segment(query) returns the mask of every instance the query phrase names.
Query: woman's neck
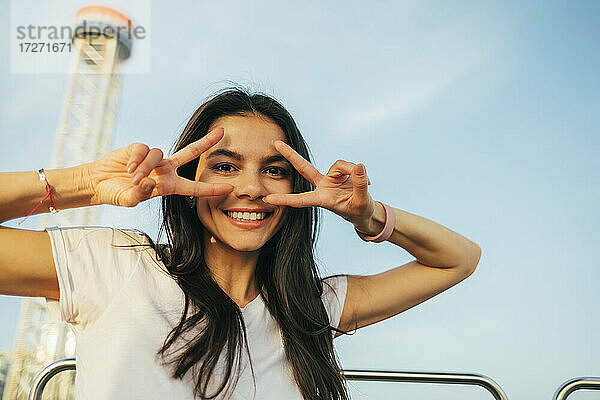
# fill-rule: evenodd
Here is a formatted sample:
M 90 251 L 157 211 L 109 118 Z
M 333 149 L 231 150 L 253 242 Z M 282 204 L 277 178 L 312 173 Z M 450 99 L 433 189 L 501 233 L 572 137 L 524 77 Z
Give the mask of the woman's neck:
M 239 251 L 218 240 L 210 239 L 205 242 L 205 260 L 215 280 L 219 285 L 239 307 L 243 307 L 255 298 L 259 293 L 256 285 L 254 272 L 257 264 L 260 251 Z

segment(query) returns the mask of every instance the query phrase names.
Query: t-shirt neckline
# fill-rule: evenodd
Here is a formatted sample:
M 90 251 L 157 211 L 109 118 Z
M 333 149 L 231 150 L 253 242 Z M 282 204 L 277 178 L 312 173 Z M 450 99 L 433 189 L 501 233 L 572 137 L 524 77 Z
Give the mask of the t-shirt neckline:
M 241 311 L 245 311 L 253 307 L 254 304 L 259 303 L 260 293 L 257 296 L 243 307 L 239 307 Z

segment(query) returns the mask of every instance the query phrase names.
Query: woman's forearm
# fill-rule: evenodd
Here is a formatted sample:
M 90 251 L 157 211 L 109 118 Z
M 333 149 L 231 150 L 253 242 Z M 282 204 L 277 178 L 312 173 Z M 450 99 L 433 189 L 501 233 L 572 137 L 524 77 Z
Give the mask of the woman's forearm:
M 449 268 L 460 268 L 473 269 L 477 264 L 481 254 L 481 250 L 478 245 L 465 237 L 439 224 L 427 219 L 392 207 L 395 215 L 395 226 L 389 241 L 405 249 L 421 263 L 432 267 Z M 360 231 L 374 236 L 383 230 L 386 217 L 385 210 L 379 202 L 375 202 L 375 208 L 371 219 L 361 227 L 355 227 Z
M 26 172 L 10 172 L 0 173 L 0 223 L 16 218 L 23 217 L 29 214 L 47 194 L 45 182 L 40 180 L 37 171 L 28 171 Z M 95 205 L 92 201 L 93 192 L 90 183 L 88 171 L 88 164 L 83 164 L 78 166 L 61 169 L 45 170 L 46 177 L 52 189 L 52 196 L 54 207 L 58 210 Z M 48 197 L 32 214 L 49 213 L 50 201 Z

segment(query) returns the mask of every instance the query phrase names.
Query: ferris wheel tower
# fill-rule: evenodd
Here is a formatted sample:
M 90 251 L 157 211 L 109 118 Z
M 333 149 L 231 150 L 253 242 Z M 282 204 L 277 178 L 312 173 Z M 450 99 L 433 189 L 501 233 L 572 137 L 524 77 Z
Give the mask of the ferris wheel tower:
M 131 20 L 117 10 L 102 6 L 87 6 L 77 10 L 72 39 L 74 55 L 72 59 L 70 75 L 58 129 L 52 165 L 52 169 L 70 167 L 95 160 L 108 152 L 112 136 L 116 107 L 118 101 L 120 77 L 118 73 L 122 62 L 130 57 L 133 40 Z M 52 317 L 49 307 L 43 298 L 25 298 L 22 303 L 20 320 L 16 335 L 15 347 L 4 389 L 3 399 L 25 399 L 33 379 L 44 366 L 57 359 L 65 357 L 73 357 L 75 353 L 75 340 L 73 334 L 66 324 Z M 98 206 L 64 210 L 55 214 L 44 214 L 41 218 L 40 229 L 55 225 L 64 226 L 93 225 L 97 220 Z M 72 375 L 69 380 L 53 386 L 53 393 L 50 398 L 66 398 L 73 390 Z M 58 382 L 64 373 L 55 378 Z

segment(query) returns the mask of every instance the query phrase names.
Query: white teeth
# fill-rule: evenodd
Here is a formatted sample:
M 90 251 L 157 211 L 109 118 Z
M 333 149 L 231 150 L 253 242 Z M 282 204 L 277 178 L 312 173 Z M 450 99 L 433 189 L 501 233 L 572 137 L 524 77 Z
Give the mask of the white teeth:
M 227 215 L 232 218 L 235 219 L 249 221 L 260 220 L 264 219 L 267 215 L 267 213 L 261 212 L 255 213 L 257 212 L 238 212 L 226 211 Z

